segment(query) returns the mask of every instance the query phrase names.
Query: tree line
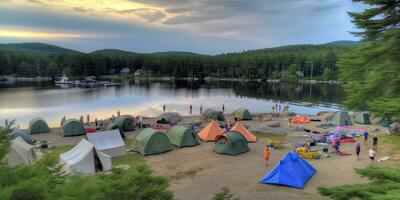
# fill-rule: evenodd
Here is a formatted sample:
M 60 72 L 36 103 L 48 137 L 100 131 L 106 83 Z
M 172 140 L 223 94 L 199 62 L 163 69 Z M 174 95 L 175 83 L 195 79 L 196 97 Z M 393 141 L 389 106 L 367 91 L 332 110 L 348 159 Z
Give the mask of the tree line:
M 107 75 L 119 72 L 122 68 L 127 67 L 134 71 L 140 69 L 146 71 L 151 71 L 152 75 L 159 76 L 182 77 L 192 77 L 203 78 L 207 77 L 226 78 L 271 79 L 295 79 L 299 78 L 332 80 L 337 78 L 338 71 L 337 64 L 337 60 L 345 53 L 353 48 L 353 45 L 333 44 L 326 44 L 324 45 L 295 45 L 273 48 L 215 55 L 216 56 L 205 55 L 183 52 L 171 52 L 148 54 L 143 54 L 127 52 L 116 50 L 103 50 L 90 53 L 71 52 L 43 53 L 31 53 L 24 51 L 12 51 L 0 49 L 0 75 L 13 75 L 26 77 L 45 76 L 57 77 L 64 73 L 70 76 L 92 76 Z

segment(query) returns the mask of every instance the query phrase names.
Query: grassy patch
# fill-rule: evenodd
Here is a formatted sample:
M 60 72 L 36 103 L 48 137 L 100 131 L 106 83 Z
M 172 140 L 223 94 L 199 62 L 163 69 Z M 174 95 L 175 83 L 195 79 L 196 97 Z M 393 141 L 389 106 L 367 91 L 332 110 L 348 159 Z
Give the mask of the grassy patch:
M 137 167 L 146 163 L 143 156 L 139 154 L 135 153 L 129 153 L 128 155 L 117 157 L 112 159 L 112 163 L 113 167 L 116 167 L 120 165 L 127 165 L 129 166 L 129 170 L 133 170 Z
M 257 131 L 252 131 L 252 132 L 256 137 L 261 138 L 277 139 L 283 139 L 287 136 L 284 134 L 280 134 L 267 132 Z
M 186 177 L 192 177 L 196 175 L 199 171 L 203 170 L 203 168 L 197 168 L 195 169 L 191 169 L 187 171 L 181 172 L 181 171 L 170 177 L 171 179 L 175 180 L 179 180 Z
M 400 151 L 400 136 L 392 135 L 383 135 L 379 136 L 379 139 L 383 140 L 382 141 L 382 143 L 386 144 L 390 144 L 394 150 Z

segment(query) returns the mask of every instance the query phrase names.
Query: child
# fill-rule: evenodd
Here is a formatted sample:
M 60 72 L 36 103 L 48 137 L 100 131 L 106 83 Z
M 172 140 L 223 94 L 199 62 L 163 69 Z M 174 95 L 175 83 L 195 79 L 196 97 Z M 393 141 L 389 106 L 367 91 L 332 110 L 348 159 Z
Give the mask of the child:
M 358 141 L 356 145 L 356 150 L 357 160 L 359 160 L 359 156 L 361 148 L 360 144 Z
M 265 160 L 266 164 L 267 167 L 268 165 L 268 164 L 271 152 L 270 154 L 270 151 L 268 145 L 266 145 L 264 149 L 263 156 Z
M 371 164 L 375 163 L 374 162 L 374 160 L 376 153 L 374 149 L 370 149 L 369 152 L 369 157 L 371 161 Z

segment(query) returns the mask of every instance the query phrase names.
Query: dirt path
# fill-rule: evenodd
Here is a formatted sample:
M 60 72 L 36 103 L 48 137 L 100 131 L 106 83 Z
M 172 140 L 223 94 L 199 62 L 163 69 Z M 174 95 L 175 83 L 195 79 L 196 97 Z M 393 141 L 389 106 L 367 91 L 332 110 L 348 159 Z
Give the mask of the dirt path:
M 220 192 L 222 187 L 228 187 L 235 196 L 246 199 L 329 199 L 318 194 L 317 187 L 322 186 L 333 186 L 347 184 L 366 182 L 367 180 L 361 178 L 354 172 L 353 168 L 361 168 L 367 166 L 370 162 L 368 157 L 367 148 L 363 147 L 360 160 L 356 162 L 355 155 L 347 156 L 340 156 L 334 155 L 330 158 L 323 158 L 319 160 L 308 160 L 318 171 L 311 179 L 303 190 L 293 189 L 288 187 L 260 184 L 256 182 L 276 165 L 279 161 L 290 149 L 278 150 L 272 152 L 271 165 L 265 168 L 262 156 L 262 152 L 264 144 L 261 141 L 253 144 L 249 144 L 251 151 L 237 156 L 229 156 L 216 154 L 212 151 L 214 143 L 203 143 L 199 146 L 188 148 L 179 149 L 165 154 L 145 157 L 148 163 L 154 171 L 156 175 L 171 177 L 171 184 L 170 188 L 174 193 L 177 199 L 211 199 L 215 193 Z M 353 153 L 354 149 L 354 144 L 342 144 L 342 149 Z M 289 139 L 293 141 L 300 138 L 291 138 Z M 378 158 L 382 156 L 378 154 Z

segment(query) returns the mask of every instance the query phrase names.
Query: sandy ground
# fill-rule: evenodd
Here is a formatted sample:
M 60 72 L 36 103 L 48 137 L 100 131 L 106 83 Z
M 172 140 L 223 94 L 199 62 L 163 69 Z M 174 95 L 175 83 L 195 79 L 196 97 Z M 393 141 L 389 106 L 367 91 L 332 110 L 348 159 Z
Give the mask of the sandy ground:
M 329 199 L 318 194 L 317 187 L 324 186 L 330 187 L 339 185 L 366 182 L 367 180 L 362 178 L 354 172 L 353 168 L 362 168 L 371 163 L 368 157 L 368 148 L 362 145 L 361 159 L 358 162 L 354 154 L 355 144 L 353 143 L 342 144 L 341 149 L 353 154 L 349 156 L 342 156 L 334 155 L 330 158 L 322 158 L 319 160 L 308 160 L 317 169 L 317 173 L 312 177 L 303 190 L 280 186 L 261 184 L 257 183 L 261 178 L 272 169 L 287 152 L 294 149 L 294 143 L 305 140 L 302 136 L 304 132 L 292 131 L 286 138 L 285 148 L 281 150 L 273 150 L 271 156 L 270 165 L 266 168 L 262 155 L 263 149 L 265 144 L 266 138 L 258 138 L 258 142 L 249 144 L 250 150 L 249 152 L 236 156 L 219 155 L 213 152 L 214 143 L 202 143 L 199 146 L 177 149 L 167 153 L 159 155 L 146 156 L 145 159 L 156 175 L 167 177 L 171 180 L 169 189 L 174 192 L 175 197 L 181 200 L 200 199 L 211 199 L 215 193 L 220 192 L 222 187 L 228 187 L 235 196 L 243 200 L 246 199 Z M 56 146 L 77 144 L 84 136 L 70 137 L 61 137 L 59 129 L 52 129 L 53 133 L 45 134 L 32 135 L 32 139 L 50 141 L 50 144 Z M 249 121 L 244 123 L 252 129 L 262 123 L 259 118 Z M 128 139 L 133 139 L 141 130 L 134 131 L 125 133 Z M 184 123 L 195 122 L 201 119 L 197 117 L 185 118 Z M 283 129 L 288 128 L 287 122 L 284 118 L 274 119 L 280 121 Z M 391 160 L 384 163 L 376 163 L 376 165 L 391 164 Z M 377 156 L 378 159 L 385 155 L 378 151 Z M 154 119 L 146 119 L 145 122 L 154 122 Z

